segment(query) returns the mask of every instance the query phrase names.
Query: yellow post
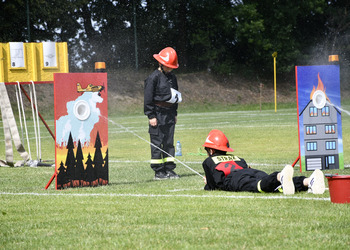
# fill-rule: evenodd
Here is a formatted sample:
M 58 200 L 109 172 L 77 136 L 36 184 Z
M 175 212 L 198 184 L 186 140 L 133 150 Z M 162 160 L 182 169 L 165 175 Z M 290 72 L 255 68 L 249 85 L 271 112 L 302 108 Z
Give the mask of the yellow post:
M 272 55 L 274 59 L 274 96 L 275 108 L 275 112 L 277 112 L 277 98 L 276 83 L 276 62 L 277 52 L 274 52 Z

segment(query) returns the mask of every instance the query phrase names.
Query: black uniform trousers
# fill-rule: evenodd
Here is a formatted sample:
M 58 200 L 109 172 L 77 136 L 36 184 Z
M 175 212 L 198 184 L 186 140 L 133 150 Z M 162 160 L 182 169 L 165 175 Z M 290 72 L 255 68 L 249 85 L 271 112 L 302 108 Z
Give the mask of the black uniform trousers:
M 239 170 L 231 172 L 224 180 L 224 186 L 225 190 L 230 191 L 236 191 L 259 192 L 274 192 L 278 190 L 276 190 L 281 184 L 277 179 L 277 174 L 280 172 L 275 172 L 269 175 L 263 171 L 250 168 Z M 293 181 L 295 188 L 295 192 L 303 191 L 307 191 L 308 187 L 303 186 L 303 181 L 306 177 L 302 176 L 293 177 Z M 259 182 L 260 191 L 258 187 Z
M 151 142 L 151 168 L 156 172 L 160 171 L 164 171 L 171 170 L 175 169 L 176 165 L 174 161 L 175 150 L 174 145 L 175 119 L 175 113 L 166 108 L 156 106 L 157 126 L 153 127 L 149 124 L 149 130 Z M 161 148 L 164 152 L 160 151 Z

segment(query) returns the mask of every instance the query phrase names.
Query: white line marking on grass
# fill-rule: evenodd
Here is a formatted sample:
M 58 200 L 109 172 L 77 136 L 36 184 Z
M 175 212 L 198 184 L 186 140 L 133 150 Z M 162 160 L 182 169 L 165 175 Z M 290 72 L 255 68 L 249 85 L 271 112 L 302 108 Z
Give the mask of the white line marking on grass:
M 202 189 L 195 188 L 197 189 L 180 189 L 166 190 L 169 192 L 175 192 L 186 191 L 201 190 L 203 189 L 201 188 Z
M 0 195 L 17 195 L 48 196 L 63 196 L 86 197 L 90 196 L 113 197 L 134 197 L 167 198 L 179 197 L 188 198 L 217 198 L 240 199 L 268 199 L 266 200 L 273 199 L 286 199 L 307 200 L 330 201 L 330 198 L 316 198 L 308 197 L 286 196 L 257 196 L 227 195 L 229 196 L 223 195 L 197 195 L 175 194 L 118 194 L 112 194 L 90 193 L 82 193 L 78 194 L 66 193 L 67 194 L 61 193 L 20 193 L 0 192 Z
M 110 163 L 148 163 L 151 161 L 149 160 L 143 161 L 131 160 L 109 160 Z M 269 167 L 282 166 L 286 164 L 266 163 L 255 163 L 253 162 L 248 164 L 251 166 L 271 166 Z M 202 161 L 184 161 L 185 163 L 190 164 L 202 164 Z M 344 168 L 350 168 L 350 165 L 344 165 Z M 298 167 L 297 165 L 293 168 L 298 169 Z M 196 154 L 195 152 L 194 154 Z M 53 159 L 52 161 L 54 161 Z
M 225 123 L 226 124 L 220 125 L 220 128 L 271 128 L 278 127 L 276 128 L 285 127 L 293 127 L 297 128 L 297 125 L 293 124 L 273 124 L 263 125 L 259 124 L 255 125 L 245 125 Z M 218 124 L 216 123 L 209 123 L 211 124 L 207 126 L 189 125 L 177 125 L 176 131 L 190 130 L 196 130 L 206 129 L 214 127 Z M 114 131 L 109 131 L 109 134 L 124 133 L 128 133 L 128 131 L 122 130 L 112 130 Z M 134 129 L 133 132 L 146 132 L 146 130 L 142 128 L 143 129 Z
M 146 161 L 142 161 L 130 160 L 109 160 L 110 163 L 150 163 L 150 160 Z
M 110 163 L 148 163 L 151 161 L 149 160 L 145 161 L 129 160 L 109 160 Z M 282 166 L 286 164 L 265 163 L 253 163 L 255 162 L 251 163 L 248 165 L 256 167 L 257 166 L 271 166 L 269 167 Z M 202 161 L 183 161 L 187 164 L 201 164 L 204 162 Z M 197 153 L 192 153 L 195 154 Z M 203 157 L 204 159 L 204 156 Z

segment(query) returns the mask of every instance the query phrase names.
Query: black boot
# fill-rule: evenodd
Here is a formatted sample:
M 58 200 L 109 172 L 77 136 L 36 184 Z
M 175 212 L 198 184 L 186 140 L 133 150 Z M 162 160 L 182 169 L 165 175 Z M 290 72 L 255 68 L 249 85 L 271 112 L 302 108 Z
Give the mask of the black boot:
M 162 180 L 169 179 L 169 174 L 168 174 L 163 170 L 159 170 L 161 171 L 157 171 L 156 170 L 154 179 L 157 180 Z
M 166 170 L 166 174 L 168 175 L 170 179 L 176 179 L 180 178 L 178 174 L 177 174 L 172 170 Z

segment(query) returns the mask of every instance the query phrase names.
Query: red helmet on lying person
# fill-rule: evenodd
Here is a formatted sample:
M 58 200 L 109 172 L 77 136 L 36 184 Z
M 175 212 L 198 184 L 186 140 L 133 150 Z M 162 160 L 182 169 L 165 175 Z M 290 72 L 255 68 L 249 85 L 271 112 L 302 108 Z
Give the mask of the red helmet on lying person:
M 222 151 L 228 152 L 232 152 L 235 151 L 231 148 L 230 147 L 229 142 L 227 138 L 223 132 L 219 130 L 213 129 L 215 130 L 210 131 L 203 146 L 203 147 L 208 148 L 210 148 Z
M 170 47 L 167 47 L 165 48 L 158 53 L 160 54 L 154 54 L 153 57 L 161 64 L 165 66 L 170 68 L 175 69 L 179 67 L 177 54 L 175 50 L 174 49 Z

